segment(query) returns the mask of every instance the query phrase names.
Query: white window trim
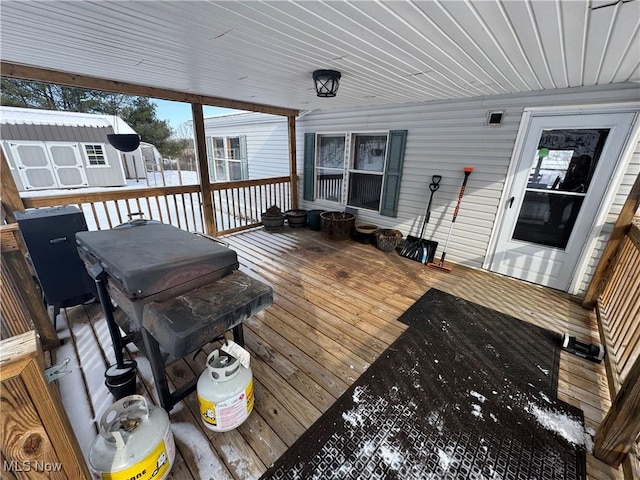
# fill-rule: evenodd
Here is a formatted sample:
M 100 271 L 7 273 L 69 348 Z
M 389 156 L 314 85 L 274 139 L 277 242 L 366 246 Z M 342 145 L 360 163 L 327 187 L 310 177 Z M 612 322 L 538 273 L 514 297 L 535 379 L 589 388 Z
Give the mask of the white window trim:
M 206 137 L 209 138 L 207 147 L 210 151 L 213 169 L 213 182 L 228 182 L 248 180 L 248 178 L 241 178 L 240 180 L 230 180 L 230 162 L 234 162 L 241 165 L 241 175 L 244 177 L 244 171 L 242 168 L 243 163 L 248 162 L 248 158 L 244 159 L 241 158 L 237 159 L 229 158 L 228 156 L 230 148 L 230 144 L 229 140 L 236 137 L 241 143 L 243 135 L 210 135 Z M 224 165 L 225 179 L 218 179 L 216 173 L 216 161 L 224 161 Z M 214 139 L 223 139 L 223 144 L 222 149 L 224 157 L 216 156 L 216 151 Z M 242 149 L 239 145 L 238 149 L 240 154 Z
M 353 139 L 357 136 L 386 136 L 384 159 L 382 167 L 382 171 L 360 170 L 356 170 L 351 166 L 355 164 L 355 143 L 352 139 L 352 144 L 351 154 L 349 160 L 349 166 L 348 175 L 355 173 L 370 175 L 383 176 L 380 192 L 380 196 L 377 210 L 367 208 L 360 206 L 350 205 L 348 202 L 349 201 L 348 188 L 349 183 L 347 183 L 346 202 L 346 206 L 379 214 L 382 208 L 383 193 L 384 185 L 384 179 L 388 158 L 388 152 L 390 131 L 375 131 L 373 132 L 351 132 L 351 138 Z
M 358 131 L 336 132 L 322 132 L 316 133 L 316 146 L 314 160 L 314 182 L 317 182 L 319 168 L 338 171 L 341 169 L 318 166 L 317 160 L 320 146 L 319 137 L 341 136 L 345 136 L 345 156 L 342 169 L 343 177 L 343 185 L 340 202 L 317 198 L 317 192 L 314 188 L 314 201 L 322 202 L 327 204 L 353 208 L 370 212 L 380 214 L 383 197 L 384 179 L 388 159 L 390 131 Z M 349 203 L 349 187 L 350 175 L 354 173 L 383 176 L 383 180 L 380 195 L 380 200 L 377 210 L 351 205 Z M 356 170 L 351 167 L 355 164 L 354 139 L 357 136 L 386 136 L 386 146 L 384 154 L 384 159 L 382 171 L 378 172 L 369 170 Z
M 97 142 L 80 142 L 84 162 L 87 169 L 107 169 L 112 168 L 107 153 L 106 144 Z M 88 154 L 86 150 L 86 146 L 101 146 L 105 163 L 106 164 L 96 165 L 90 163 Z

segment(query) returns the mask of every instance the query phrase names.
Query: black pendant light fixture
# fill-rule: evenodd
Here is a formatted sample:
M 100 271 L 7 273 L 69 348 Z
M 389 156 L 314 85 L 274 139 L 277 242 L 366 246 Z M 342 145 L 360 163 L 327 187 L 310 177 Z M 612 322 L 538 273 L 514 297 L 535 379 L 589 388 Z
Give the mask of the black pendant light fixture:
M 341 73 L 334 70 L 317 70 L 313 72 L 313 78 L 315 85 L 316 92 L 318 97 L 335 97 L 339 86 L 339 81 L 341 77 Z
M 137 134 L 119 134 L 116 133 L 112 134 L 107 134 L 107 139 L 110 144 L 115 148 L 120 151 L 125 152 L 130 152 L 135 150 L 139 147 L 140 143 L 140 136 Z

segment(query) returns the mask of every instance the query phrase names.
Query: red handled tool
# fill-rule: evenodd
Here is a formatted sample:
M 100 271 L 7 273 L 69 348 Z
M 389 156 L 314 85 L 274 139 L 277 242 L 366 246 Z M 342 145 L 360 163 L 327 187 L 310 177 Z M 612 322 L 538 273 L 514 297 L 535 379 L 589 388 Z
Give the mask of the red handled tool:
M 451 272 L 451 268 L 445 266 L 444 263 L 446 255 L 448 244 L 450 239 L 454 224 L 456 220 L 460 206 L 465 190 L 469 175 L 473 171 L 473 167 L 464 167 L 464 179 L 460 191 L 456 207 L 454 212 L 447 239 L 444 246 L 440 261 L 436 263 L 437 262 L 428 263 L 427 266 L 433 268 L 439 269 L 447 272 Z

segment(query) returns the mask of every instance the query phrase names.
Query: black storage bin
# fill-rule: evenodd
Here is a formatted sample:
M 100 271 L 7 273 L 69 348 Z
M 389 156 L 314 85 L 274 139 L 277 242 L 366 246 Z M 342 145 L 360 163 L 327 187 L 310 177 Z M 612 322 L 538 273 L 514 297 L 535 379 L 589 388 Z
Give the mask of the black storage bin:
M 95 297 L 95 282 L 88 274 L 84 264 L 78 254 L 75 239 L 75 233 L 87 230 L 84 214 L 76 207 L 66 206 L 20 211 L 14 213 L 24 239 L 47 304 L 53 306 L 56 314 L 58 309 L 86 302 Z

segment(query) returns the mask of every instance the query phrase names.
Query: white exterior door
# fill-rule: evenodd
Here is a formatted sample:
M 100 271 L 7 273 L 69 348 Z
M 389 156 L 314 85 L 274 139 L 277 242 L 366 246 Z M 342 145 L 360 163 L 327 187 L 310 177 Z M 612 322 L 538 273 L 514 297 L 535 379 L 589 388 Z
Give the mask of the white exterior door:
M 58 184 L 44 142 L 9 142 L 9 146 L 17 168 L 19 176 L 26 190 L 46 189 L 57 188 Z
M 63 188 L 70 187 L 79 187 L 88 186 L 86 174 L 80 153 L 78 144 L 46 142 L 47 147 L 52 163 L 53 168 L 59 187 Z
M 631 113 L 599 113 L 591 114 L 533 116 L 520 151 L 518 164 L 508 199 L 508 204 L 498 236 L 490 270 L 567 292 L 586 242 L 594 227 L 594 220 L 610 183 L 635 115 Z

